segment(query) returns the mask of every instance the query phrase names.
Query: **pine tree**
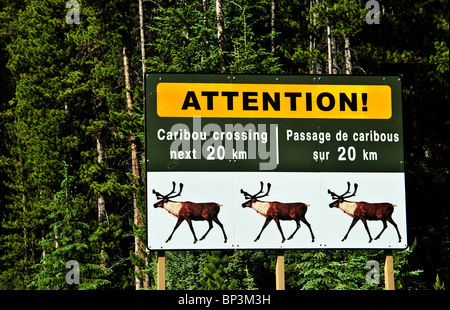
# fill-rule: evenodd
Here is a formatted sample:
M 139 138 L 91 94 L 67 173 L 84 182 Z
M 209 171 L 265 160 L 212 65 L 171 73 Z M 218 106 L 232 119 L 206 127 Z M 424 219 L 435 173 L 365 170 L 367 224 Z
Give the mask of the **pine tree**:
M 163 1 L 153 8 L 154 19 L 149 28 L 152 39 L 149 43 L 149 51 L 152 56 L 147 59 L 148 66 L 150 71 L 161 72 L 198 72 L 211 73 L 220 71 L 219 51 L 217 43 L 215 20 L 215 4 L 206 4 L 206 11 L 201 7 L 178 1 Z
M 14 11 L 12 7 L 14 3 L 3 3 L 0 7 L 0 222 L 3 223 L 8 215 L 9 211 L 4 206 L 8 204 L 8 200 L 7 198 L 13 194 L 12 190 L 6 185 L 10 182 L 7 171 L 11 167 L 10 154 L 8 148 L 9 140 L 8 133 L 6 124 L 10 121 L 11 114 L 8 113 L 9 101 L 12 98 L 14 90 L 14 85 L 11 73 L 6 67 L 8 59 L 8 54 L 6 50 L 6 47 L 9 41 L 10 33 L 9 23 Z M 0 236 L 0 253 L 0 257 L 6 256 L 6 250 L 3 249 Z M 0 223 L 0 235 L 2 236 L 7 234 L 7 230 Z M 0 275 L 6 267 L 1 264 L 0 265 Z M 0 289 L 2 286 L 0 283 Z
M 297 47 L 293 57 L 297 60 L 308 63 L 310 73 L 347 74 L 353 74 L 351 51 L 351 38 L 360 32 L 365 21 L 365 15 L 367 11 L 362 1 L 316 1 L 310 0 L 309 7 L 305 10 L 309 13 L 304 17 L 309 20 L 308 27 L 309 46 L 302 44 Z
M 34 272 L 28 267 L 39 262 L 45 252 L 41 242 L 53 228 L 48 208 L 59 189 L 57 170 L 65 160 L 77 184 L 74 195 L 80 198 L 87 211 L 84 220 L 92 229 L 88 239 L 91 252 L 84 266 L 91 266 L 85 278 L 107 277 L 111 278 L 124 276 L 120 272 L 105 274 L 107 270 L 126 268 L 128 251 L 119 247 L 124 237 L 123 222 L 126 229 L 131 229 L 118 213 L 133 195 L 134 186 L 128 174 L 132 169 L 126 163 L 130 153 L 129 135 L 131 129 L 135 132 L 140 121 L 132 121 L 126 107 L 125 90 L 123 84 L 123 68 L 122 49 L 123 29 L 117 24 L 120 16 L 107 15 L 113 9 L 126 15 L 127 11 L 119 8 L 130 7 L 124 2 L 111 3 L 104 9 L 100 3 L 85 4 L 80 25 L 68 25 L 61 17 L 60 3 L 56 1 L 31 1 L 24 11 L 19 11 L 17 20 L 11 22 L 11 27 L 17 27 L 22 23 L 23 29 L 13 34 L 8 49 L 11 56 L 8 65 L 16 81 L 16 88 L 13 107 L 9 110 L 12 121 L 6 126 L 10 135 L 10 170 L 7 176 L 11 179 L 10 188 L 15 192 L 4 227 L 9 232 L 3 237 L 2 248 L 9 254 L 2 257 L 9 271 L 3 275 L 6 283 L 15 278 L 19 279 L 11 287 L 20 283 L 27 286 Z M 97 274 L 97 268 L 91 267 L 99 263 L 102 271 Z M 23 46 L 29 47 L 25 56 L 22 50 Z M 9 276 L 17 266 L 17 275 Z M 93 206 L 96 210 L 95 223 L 92 211 Z M 20 238 L 24 242 L 14 242 Z M 115 283 L 108 280 L 102 283 Z M 16 263 L 11 265 L 13 259 Z
M 229 56 L 230 61 L 228 66 L 231 73 L 264 74 L 273 74 L 281 72 L 281 67 L 279 63 L 279 59 L 275 56 L 275 51 L 272 38 L 275 38 L 276 33 L 273 29 L 264 25 L 270 25 L 271 21 L 269 16 L 265 15 L 265 19 L 258 14 L 271 9 L 271 3 L 262 3 L 254 4 L 250 1 L 244 1 L 239 5 L 235 5 L 229 4 L 225 16 L 230 15 L 228 18 L 230 27 L 234 31 L 230 33 L 231 40 Z M 256 29 L 266 29 L 263 32 L 259 31 Z
M 75 146 L 77 142 L 75 138 L 65 134 L 67 113 L 59 97 L 63 70 L 60 71 L 63 60 L 69 52 L 61 42 L 64 37 L 61 19 L 54 17 L 61 11 L 51 0 L 41 2 L 33 2 L 17 13 L 17 18 L 11 21 L 10 28 L 17 30 L 11 33 L 11 40 L 8 46 L 9 59 L 8 67 L 16 81 L 15 95 L 8 113 L 10 122 L 5 126 L 9 135 L 9 157 L 8 178 L 12 181 L 8 184 L 13 193 L 10 198 L 9 211 L 3 226 L 8 232 L 2 239 L 2 247 L 8 254 L 2 257 L 2 263 L 9 267 L 1 276 L 6 287 L 26 288 L 32 273 L 29 267 L 38 261 L 41 255 L 41 250 L 38 243 L 45 235 L 47 207 L 51 203 L 53 190 L 57 185 L 57 170 L 63 159 L 62 154 Z
M 98 288 L 110 283 L 108 280 L 104 280 L 105 275 L 100 274 L 105 271 L 98 265 L 90 263 L 89 242 L 88 240 L 90 229 L 89 225 L 84 221 L 86 210 L 81 203 L 83 201 L 73 196 L 74 177 L 68 174 L 68 165 L 63 163 L 61 187 L 60 191 L 56 193 L 53 202 L 48 206 L 49 212 L 48 218 L 53 222 L 49 227 L 49 233 L 41 240 L 39 245 L 43 248 L 43 255 L 42 259 L 39 263 L 32 266 L 36 273 L 31 284 L 31 288 L 42 289 L 67 289 L 74 288 L 78 289 L 89 288 Z M 83 274 L 82 283 L 72 283 L 67 281 L 67 276 L 68 270 L 65 265 L 70 261 L 75 261 L 80 264 L 80 269 L 79 273 Z M 95 275 L 94 279 L 91 275 Z
M 129 268 L 124 262 L 128 261 L 128 250 L 119 248 L 125 233 L 124 229 L 132 229 L 128 224 L 128 220 L 120 215 L 124 207 L 131 201 L 131 219 L 137 209 L 132 207 L 137 203 L 134 197 L 137 190 L 136 177 L 136 160 L 130 165 L 133 152 L 137 157 L 136 140 L 134 134 L 142 124 L 138 108 L 127 105 L 127 97 L 135 99 L 139 93 L 132 90 L 130 84 L 125 84 L 123 45 L 127 46 L 128 36 L 125 30 L 130 28 L 130 15 L 138 6 L 130 6 L 124 1 L 116 1 L 108 3 L 105 8 L 103 1 L 93 1 L 88 10 L 84 8 L 86 23 L 87 48 L 94 50 L 86 56 L 86 66 L 93 68 L 86 72 L 85 80 L 90 86 L 89 90 L 85 95 L 90 102 L 91 115 L 84 120 L 81 127 L 86 137 L 90 137 L 95 144 L 86 143 L 87 151 L 82 153 L 82 164 L 80 168 L 80 183 L 93 190 L 97 203 L 97 229 L 90 238 L 98 250 L 98 258 L 101 266 L 108 269 Z M 119 273 L 112 273 L 110 277 L 123 276 Z
M 237 288 L 237 284 L 236 280 L 229 280 L 225 272 L 225 267 L 227 263 L 227 258 L 221 255 L 220 251 L 211 251 L 211 252 L 208 258 L 208 262 L 204 264 L 202 271 L 204 279 L 200 281 L 200 288 L 208 290 L 232 290 Z

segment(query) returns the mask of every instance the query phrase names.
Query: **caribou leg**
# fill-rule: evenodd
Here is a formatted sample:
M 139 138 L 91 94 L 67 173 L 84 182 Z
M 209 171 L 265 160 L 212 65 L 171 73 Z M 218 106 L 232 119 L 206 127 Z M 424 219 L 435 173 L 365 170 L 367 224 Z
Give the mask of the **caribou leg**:
M 314 242 L 315 238 L 314 234 L 313 234 L 311 226 L 307 220 L 306 221 L 306 217 L 305 219 L 304 217 L 300 219 L 302 222 L 306 224 L 310 231 L 312 239 L 312 242 Z
M 182 217 L 178 218 L 177 222 L 171 234 L 167 240 L 166 239 L 166 243 L 170 241 L 175 231 L 180 225 L 184 220 L 184 218 L 180 218 Z
M 188 223 L 190 229 L 194 237 L 194 243 L 195 245 L 198 240 L 196 236 L 193 228 L 191 219 L 189 218 L 186 219 L 186 220 Z
M 390 217 L 386 219 L 388 220 L 386 221 L 389 221 L 395 228 L 397 232 L 399 240 L 398 242 L 401 242 L 401 236 L 396 223 L 395 223 L 391 217 Z
M 369 243 L 371 243 L 373 239 L 372 239 L 367 223 L 365 218 L 361 218 L 362 221 L 367 232 L 369 236 Z
M 287 239 L 290 240 L 291 240 L 300 227 L 300 220 L 295 220 L 296 224 L 296 228 L 289 238 Z
M 266 218 L 265 223 L 264 223 L 262 228 L 259 234 L 255 240 L 254 241 L 254 242 L 258 241 L 263 231 L 270 222 L 273 219 L 271 218 Z
M 200 241 L 205 239 L 206 236 L 210 231 L 213 227 L 212 220 L 208 220 L 209 227 L 205 234 L 201 237 Z
M 212 219 L 215 223 L 217 223 L 222 230 L 223 231 L 224 239 L 224 243 L 228 242 L 227 241 L 227 236 L 224 229 L 223 224 L 219 221 L 220 220 L 216 217 Z
M 274 218 L 274 219 L 281 234 L 282 238 L 282 243 L 286 242 L 284 241 L 286 240 L 281 227 L 280 222 L 278 218 Z
M 376 240 L 378 240 L 387 227 L 387 225 L 386 220 L 382 220 L 383 226 L 382 230 L 381 231 L 377 236 L 375 239 Z
M 348 235 L 350 231 L 358 221 L 360 219 L 358 218 L 353 218 L 353 220 L 348 230 L 348 231 L 344 237 L 341 241 L 345 241 L 346 240 Z

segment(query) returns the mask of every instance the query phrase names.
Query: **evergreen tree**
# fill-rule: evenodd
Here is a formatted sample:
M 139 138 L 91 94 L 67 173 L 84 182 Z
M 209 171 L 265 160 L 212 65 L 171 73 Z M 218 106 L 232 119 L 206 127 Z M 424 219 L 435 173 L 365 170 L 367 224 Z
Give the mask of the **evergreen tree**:
M 58 188 L 58 169 L 65 160 L 69 165 L 69 170 L 76 180 L 75 193 L 85 210 L 83 221 L 93 229 L 88 237 L 91 254 L 85 261 L 86 267 L 99 262 L 102 269 L 117 271 L 125 267 L 124 273 L 116 272 L 107 276 L 111 279 L 126 276 L 128 249 L 120 247 L 125 237 L 121 224 L 129 225 L 122 215 L 123 207 L 132 196 L 134 188 L 130 178 L 131 167 L 127 165 L 131 148 L 129 143 L 130 129 L 135 131 L 140 122 L 132 121 L 127 109 L 123 84 L 122 34 L 124 28 L 116 24 L 121 17 L 106 14 L 111 10 L 127 6 L 124 2 L 100 9 L 100 3 L 82 6 L 83 13 L 80 25 L 68 25 L 61 17 L 62 6 L 58 1 L 30 1 L 24 10 L 18 12 L 18 18 L 10 23 L 12 28 L 22 25 L 22 31 L 15 32 L 8 47 L 10 55 L 8 66 L 17 82 L 13 104 L 9 111 L 11 122 L 6 125 L 10 135 L 10 163 L 8 176 L 11 180 L 10 187 L 14 193 L 4 226 L 8 233 L 3 237 L 1 248 L 9 254 L 2 256 L 7 270 L 2 276 L 6 287 L 21 287 L 17 282 L 27 286 L 30 281 L 22 277 L 33 278 L 33 271 L 28 266 L 38 263 L 44 252 L 42 240 L 53 230 L 52 212 L 48 209 Z M 122 278 L 120 287 L 129 283 Z M 95 273 L 97 268 L 89 267 L 90 272 Z M 17 267 L 17 274 L 10 275 Z M 126 15 L 127 10 L 118 10 Z M 27 46 L 26 53 L 21 50 Z M 7 284 L 10 280 L 16 283 Z
M 200 281 L 200 288 L 211 290 L 230 290 L 238 288 L 235 280 L 228 281 L 224 270 L 227 263 L 226 257 L 221 256 L 219 251 L 212 251 L 209 256 L 208 262 L 204 265 L 202 271 L 206 279 Z
M 205 8 L 183 2 L 177 1 L 161 1 L 153 10 L 154 17 L 149 30 L 153 39 L 149 43 L 150 56 L 147 60 L 149 71 L 162 72 L 219 72 L 219 54 L 217 42 L 215 22 L 215 6 L 210 1 Z
M 89 242 L 88 240 L 90 229 L 89 225 L 84 221 L 86 211 L 80 203 L 83 201 L 73 196 L 74 177 L 68 175 L 68 165 L 63 163 L 61 187 L 60 191 L 56 193 L 53 202 L 48 206 L 49 210 L 49 219 L 54 222 L 49 226 L 50 231 L 40 243 L 43 250 L 43 257 L 41 261 L 32 267 L 36 272 L 31 287 L 38 289 L 98 288 L 110 283 L 108 280 L 103 280 L 106 270 L 99 268 L 99 265 L 90 263 Z M 80 286 L 76 286 L 66 279 L 68 271 L 66 264 L 70 261 L 75 261 L 80 264 L 80 268 L 79 273 L 82 274 L 82 282 L 74 284 L 80 284 Z M 91 278 L 94 274 L 95 278 Z
M 16 29 L 11 34 L 11 41 L 8 45 L 9 58 L 8 66 L 16 83 L 15 95 L 8 113 L 10 122 L 5 126 L 9 136 L 9 150 L 10 156 L 8 168 L 9 187 L 13 192 L 10 198 L 9 210 L 3 225 L 10 233 L 2 237 L 2 248 L 7 254 L 2 257 L 2 265 L 9 267 L 0 276 L 5 287 L 24 288 L 28 286 L 31 271 L 29 267 L 40 259 L 41 253 L 38 243 L 46 235 L 45 228 L 47 224 L 47 207 L 51 202 L 57 178 L 57 171 L 60 166 L 62 154 L 76 145 L 76 139 L 67 135 L 64 131 L 68 114 L 58 96 L 63 78 L 63 72 L 60 67 L 68 52 L 64 45 L 60 44 L 64 36 L 61 19 L 54 17 L 61 11 L 51 0 L 31 3 L 17 13 L 17 18 L 11 21 L 11 29 Z

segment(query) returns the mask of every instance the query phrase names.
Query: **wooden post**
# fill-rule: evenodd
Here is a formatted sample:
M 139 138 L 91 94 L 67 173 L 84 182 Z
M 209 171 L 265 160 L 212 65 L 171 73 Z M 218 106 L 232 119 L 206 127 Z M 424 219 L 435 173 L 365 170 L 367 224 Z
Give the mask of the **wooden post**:
M 276 290 L 285 290 L 285 277 L 284 258 L 284 251 L 282 250 L 278 250 L 276 256 L 276 271 L 275 269 L 276 275 Z
M 385 264 L 384 268 L 385 276 L 385 290 L 395 290 L 394 274 L 393 259 L 393 255 L 392 250 L 386 250 L 384 251 L 385 255 Z
M 157 254 L 157 290 L 165 290 L 165 251 L 158 251 Z

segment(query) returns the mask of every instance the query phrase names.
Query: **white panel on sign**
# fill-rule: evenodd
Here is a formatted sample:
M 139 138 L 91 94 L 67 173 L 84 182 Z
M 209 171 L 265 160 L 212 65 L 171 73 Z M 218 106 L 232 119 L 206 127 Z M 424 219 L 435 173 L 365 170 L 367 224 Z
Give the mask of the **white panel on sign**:
M 404 173 L 328 173 L 256 172 L 148 172 L 148 246 L 152 250 L 227 249 L 321 249 L 325 248 L 372 249 L 403 249 L 407 247 L 405 198 L 404 193 Z M 395 205 L 391 218 L 397 225 L 401 238 L 400 243 L 395 227 L 389 222 L 378 240 L 371 241 L 362 221 L 358 221 L 351 230 L 346 240 L 342 241 L 352 222 L 353 218 L 340 209 L 330 206 L 336 199 L 327 190 L 342 196 L 348 189 L 347 182 L 351 182 L 350 196 L 353 192 L 355 183 L 358 184 L 357 193 L 346 201 L 353 202 L 386 203 Z M 186 219 L 176 229 L 170 241 L 166 242 L 176 226 L 178 218 L 165 209 L 153 206 L 162 199 L 155 194 L 153 190 L 164 196 L 173 190 L 172 181 L 176 184 L 173 196 L 179 192 L 179 185 L 184 184 L 180 195 L 170 200 L 176 202 L 214 203 L 221 204 L 217 218 L 223 226 L 228 240 L 225 244 L 222 230 L 216 222 L 212 221 L 213 226 L 203 241 L 199 239 L 209 230 L 208 220 L 200 220 L 192 218 L 191 224 L 198 241 L 194 243 L 194 237 Z M 295 210 L 288 216 L 280 214 L 281 210 L 271 209 L 269 215 L 263 216 L 272 201 L 286 204 L 299 203 L 308 205 L 304 218 L 310 225 L 311 231 L 301 219 L 300 227 L 289 241 L 288 239 L 297 228 Z M 383 230 L 383 221 L 368 218 L 367 225 L 373 240 Z M 270 184 L 269 194 L 256 200 L 264 202 L 253 207 L 243 207 L 244 203 L 250 200 L 248 196 L 260 193 L 257 197 L 266 194 L 268 184 Z M 277 216 L 285 239 L 284 243 L 276 221 Z M 261 233 L 267 218 L 272 219 Z M 264 185 L 261 192 L 261 181 Z M 255 240 L 260 233 L 260 239 Z M 314 236 L 313 242 L 311 232 Z

